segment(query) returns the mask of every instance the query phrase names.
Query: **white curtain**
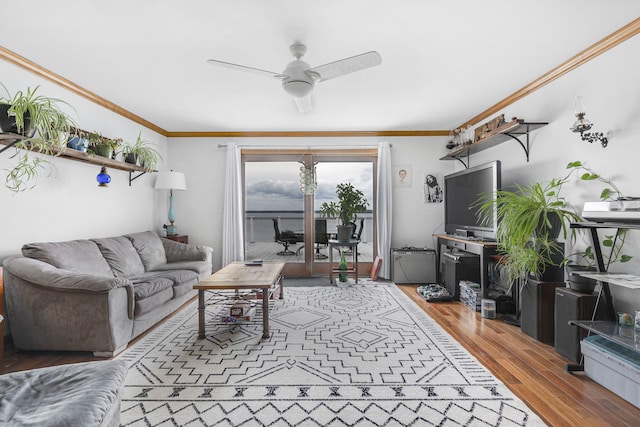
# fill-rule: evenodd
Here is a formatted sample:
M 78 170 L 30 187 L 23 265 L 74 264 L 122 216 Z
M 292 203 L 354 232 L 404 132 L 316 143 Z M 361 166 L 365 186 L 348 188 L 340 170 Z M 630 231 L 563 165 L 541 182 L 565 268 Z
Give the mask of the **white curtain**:
M 381 270 L 379 276 L 386 279 L 390 279 L 391 275 L 390 263 L 390 257 L 392 226 L 392 172 L 390 146 L 388 142 L 381 142 L 378 146 L 377 194 L 377 251 L 382 260 Z
M 228 143 L 227 148 L 224 207 L 223 232 L 222 265 L 223 267 L 232 262 L 244 259 L 243 213 L 242 198 L 241 159 L 240 148 L 235 143 Z

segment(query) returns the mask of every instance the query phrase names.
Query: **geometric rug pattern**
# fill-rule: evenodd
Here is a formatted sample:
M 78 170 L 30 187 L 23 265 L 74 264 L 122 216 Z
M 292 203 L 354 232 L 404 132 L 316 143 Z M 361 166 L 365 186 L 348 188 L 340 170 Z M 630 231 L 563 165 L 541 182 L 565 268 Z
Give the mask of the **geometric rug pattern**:
M 206 339 L 198 339 L 197 302 L 190 304 L 120 356 L 130 362 L 121 409 L 121 423 L 125 426 L 488 426 L 537 426 L 546 425 L 531 410 L 394 285 L 370 283 L 345 287 L 285 287 L 285 299 L 270 301 L 270 338 L 262 340 L 261 303 L 257 304 L 256 323 L 218 324 L 219 314 L 212 307 L 207 308 Z

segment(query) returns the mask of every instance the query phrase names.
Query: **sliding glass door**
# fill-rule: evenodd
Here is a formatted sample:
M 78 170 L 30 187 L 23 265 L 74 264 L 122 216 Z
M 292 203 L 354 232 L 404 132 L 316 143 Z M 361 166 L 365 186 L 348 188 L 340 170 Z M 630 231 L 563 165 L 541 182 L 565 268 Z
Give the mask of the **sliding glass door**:
M 321 217 L 320 208 L 323 202 L 337 201 L 336 186 L 341 183 L 350 183 L 363 192 L 369 203 L 367 211 L 360 214 L 355 222 L 354 234 L 361 242 L 358 250 L 361 270 L 365 271 L 374 259 L 375 225 L 375 177 L 376 157 L 370 152 L 309 151 L 281 150 L 274 152 L 255 150 L 248 152 L 242 150 L 245 206 L 245 258 L 286 261 L 285 276 L 306 276 L 328 274 L 328 239 L 335 238 L 337 219 Z M 334 260 L 340 256 L 334 253 Z M 307 188 L 304 192 L 305 180 Z

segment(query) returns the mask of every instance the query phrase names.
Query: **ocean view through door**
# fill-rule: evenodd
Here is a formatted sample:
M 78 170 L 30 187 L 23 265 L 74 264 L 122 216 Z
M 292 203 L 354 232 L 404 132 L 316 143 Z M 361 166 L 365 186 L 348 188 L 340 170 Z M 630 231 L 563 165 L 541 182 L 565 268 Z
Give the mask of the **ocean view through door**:
M 359 214 L 354 227 L 354 235 L 359 237 L 358 255 L 360 271 L 367 271 L 374 258 L 375 224 L 374 206 L 376 158 L 369 153 L 339 154 L 335 152 L 303 153 L 289 153 L 281 151 L 271 154 L 254 151 L 250 154 L 243 153 L 244 202 L 245 210 L 245 259 L 277 260 L 286 262 L 285 275 L 292 277 L 327 275 L 329 271 L 328 239 L 336 238 L 337 218 L 322 218 L 320 208 L 323 202 L 337 201 L 335 185 L 347 182 L 363 192 L 368 202 L 367 211 Z M 303 193 L 305 170 L 315 179 L 315 184 L 311 183 L 312 190 Z M 340 257 L 339 253 L 334 253 L 334 261 Z

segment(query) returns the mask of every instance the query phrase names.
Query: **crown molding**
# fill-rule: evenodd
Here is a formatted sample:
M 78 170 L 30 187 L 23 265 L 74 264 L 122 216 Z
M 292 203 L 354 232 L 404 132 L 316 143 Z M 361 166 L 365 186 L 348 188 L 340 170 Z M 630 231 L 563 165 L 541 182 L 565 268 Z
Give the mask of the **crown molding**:
M 437 136 L 448 136 L 449 130 L 396 130 L 394 131 L 273 131 L 219 132 L 168 132 L 168 137 L 175 138 L 181 137 L 186 138 L 242 138 L 295 137 L 299 138 L 310 137 L 404 137 Z
M 463 128 L 467 126 L 477 124 L 482 120 L 491 117 L 509 105 L 521 99 L 582 65 L 614 47 L 640 33 L 640 18 L 638 18 L 602 39 L 538 78 L 477 115 L 459 126 L 457 128 Z
M 64 88 L 101 106 L 152 130 L 162 135 L 167 136 L 167 131 L 135 114 L 100 96 L 49 70 L 8 49 L 0 46 L 0 58 L 19 66 Z

